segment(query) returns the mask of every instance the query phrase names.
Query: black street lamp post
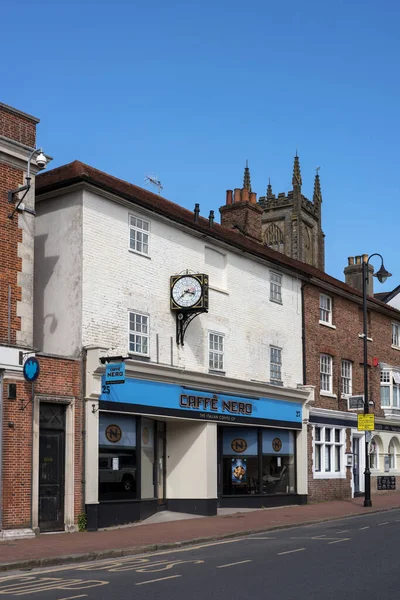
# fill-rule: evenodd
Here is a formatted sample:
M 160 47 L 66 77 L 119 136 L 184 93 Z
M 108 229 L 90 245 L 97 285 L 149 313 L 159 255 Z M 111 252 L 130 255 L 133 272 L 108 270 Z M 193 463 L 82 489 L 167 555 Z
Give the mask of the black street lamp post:
M 369 272 L 368 267 L 370 259 L 375 256 L 379 256 L 381 260 L 381 268 L 373 276 L 377 278 L 380 283 L 384 283 L 391 274 L 385 269 L 382 256 L 378 253 L 374 253 L 367 258 L 367 254 L 363 256 L 362 268 L 363 290 L 363 346 L 364 354 L 363 358 L 364 380 L 364 414 L 369 414 L 368 377 L 368 333 L 367 310 L 367 292 Z M 364 480 L 365 484 L 364 507 L 372 507 L 371 494 L 371 478 L 369 457 L 367 436 L 365 431 L 365 465 Z

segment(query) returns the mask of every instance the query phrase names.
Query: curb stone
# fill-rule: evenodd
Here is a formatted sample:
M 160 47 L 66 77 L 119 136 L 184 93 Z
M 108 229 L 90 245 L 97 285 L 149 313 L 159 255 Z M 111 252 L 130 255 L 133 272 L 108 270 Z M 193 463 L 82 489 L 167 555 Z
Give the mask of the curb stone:
M 374 510 L 363 513 L 352 514 L 302 521 L 295 523 L 266 526 L 259 528 L 239 531 L 221 534 L 217 534 L 213 536 L 194 538 L 187 540 L 146 545 L 129 548 L 92 551 L 76 554 L 53 557 L 23 560 L 0 564 L 0 573 L 14 570 L 29 571 L 38 568 L 82 563 L 105 559 L 116 559 L 159 551 L 166 550 L 226 539 L 233 539 L 266 532 L 288 529 L 334 521 L 360 517 L 400 509 L 400 505 Z

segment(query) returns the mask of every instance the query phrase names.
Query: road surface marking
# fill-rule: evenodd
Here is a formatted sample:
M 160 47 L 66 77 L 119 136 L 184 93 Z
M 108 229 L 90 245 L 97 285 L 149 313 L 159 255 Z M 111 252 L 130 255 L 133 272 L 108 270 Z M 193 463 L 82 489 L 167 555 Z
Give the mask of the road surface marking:
M 337 531 L 336 534 L 339 534 L 344 533 L 350 531 L 347 529 L 345 530 Z
M 342 539 L 341 539 L 333 541 L 328 542 L 328 544 L 334 544 L 339 543 L 350 540 L 350 538 L 344 538 Z
M 264 537 L 259 536 L 255 537 L 249 537 L 244 539 L 255 540 L 276 540 L 276 538 L 274 537 Z
M 370 528 L 370 526 L 367 526 L 360 528 L 360 530 L 364 530 Z
M 80 595 L 65 597 L 57 600 L 72 600 L 80 598 L 87 597 L 87 594 L 82 594 Z
M 278 556 L 284 555 L 292 553 L 294 553 L 306 550 L 306 548 L 298 548 L 300 549 L 296 549 L 283 552 L 277 553 Z
M 383 523 L 378 523 L 378 526 L 381 526 L 389 524 L 389 522 L 381 522 Z
M 177 578 L 181 577 L 183 575 L 173 575 L 171 576 L 165 577 L 147 581 L 136 583 L 137 586 L 151 583 L 168 580 L 170 579 Z
M 215 568 L 222 568 L 234 566 L 246 563 L 252 562 L 252 560 L 243 560 L 238 562 L 227 564 L 218 566 Z

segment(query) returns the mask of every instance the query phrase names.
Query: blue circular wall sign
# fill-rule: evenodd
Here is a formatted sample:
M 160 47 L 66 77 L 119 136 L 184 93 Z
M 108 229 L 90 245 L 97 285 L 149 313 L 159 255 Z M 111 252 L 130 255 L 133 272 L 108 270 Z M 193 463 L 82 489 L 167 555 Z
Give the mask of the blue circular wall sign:
M 40 371 L 39 361 L 34 357 L 29 357 L 25 362 L 23 368 L 23 374 L 26 381 L 30 382 L 34 382 L 38 378 Z

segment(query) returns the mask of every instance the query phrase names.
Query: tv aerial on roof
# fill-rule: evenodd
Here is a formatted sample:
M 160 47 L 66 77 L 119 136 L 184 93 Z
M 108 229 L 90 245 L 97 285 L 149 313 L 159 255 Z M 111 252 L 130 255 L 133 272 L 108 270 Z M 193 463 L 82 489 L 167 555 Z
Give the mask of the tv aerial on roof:
M 163 187 L 159 179 L 158 179 L 156 174 L 152 174 L 154 175 L 146 175 L 145 178 L 145 182 L 153 185 L 157 187 L 158 193 L 160 196 L 161 191 L 163 188 Z

